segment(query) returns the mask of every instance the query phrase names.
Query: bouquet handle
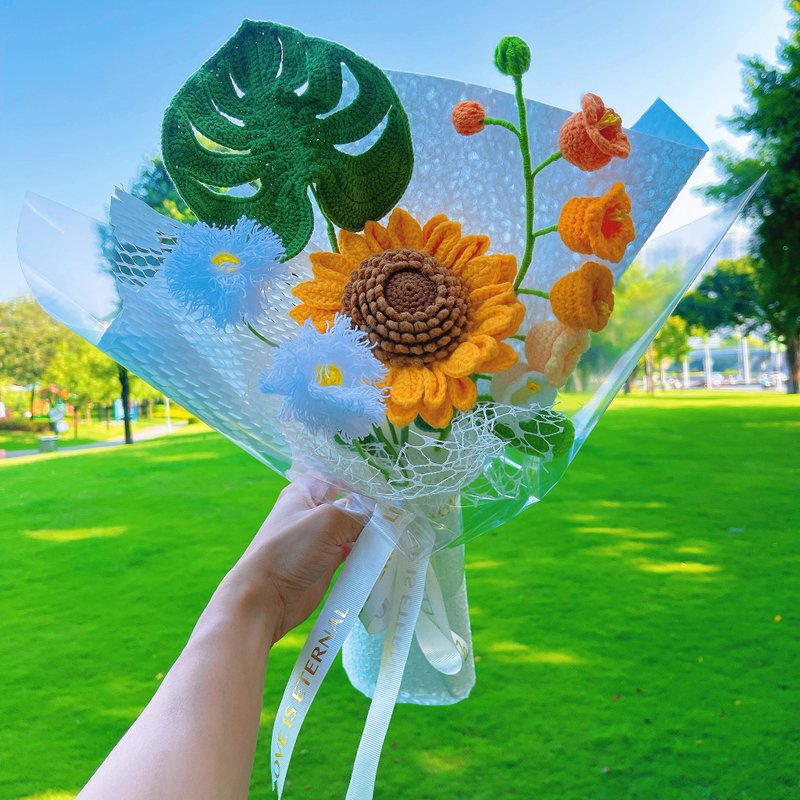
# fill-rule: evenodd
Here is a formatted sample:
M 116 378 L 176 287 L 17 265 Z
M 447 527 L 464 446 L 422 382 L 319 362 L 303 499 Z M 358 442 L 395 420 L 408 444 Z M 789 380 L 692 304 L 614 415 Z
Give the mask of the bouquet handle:
M 271 753 L 272 786 L 281 797 L 289 765 L 297 738 L 308 711 L 331 665 L 357 620 L 358 615 L 393 550 L 397 531 L 402 531 L 408 515 L 401 511 L 378 506 L 351 551 L 298 657 L 280 702 L 273 727 Z
M 433 532 L 429 525 L 412 554 L 396 547 L 409 525 L 421 519 L 410 511 L 378 504 L 351 552 L 298 657 L 280 703 L 273 728 L 271 758 L 272 784 L 281 796 L 294 747 L 305 717 L 338 651 L 347 643 L 344 665 L 353 684 L 372 699 L 354 764 L 346 800 L 372 800 L 382 745 L 397 701 L 441 704 L 456 702 L 467 696 L 474 682 L 474 675 L 464 574 L 464 546 L 432 554 Z M 460 516 L 451 511 L 447 516 L 447 524 L 460 526 Z M 367 650 L 361 637 L 367 637 Z

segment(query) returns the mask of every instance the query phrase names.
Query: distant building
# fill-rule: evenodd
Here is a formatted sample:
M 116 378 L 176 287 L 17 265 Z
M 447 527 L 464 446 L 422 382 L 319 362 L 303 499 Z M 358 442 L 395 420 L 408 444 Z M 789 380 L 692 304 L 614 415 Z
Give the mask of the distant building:
M 702 277 L 715 269 L 719 261 L 726 260 L 735 260 L 748 255 L 753 233 L 746 226 L 737 225 L 732 227 L 712 254 L 698 276 L 696 283 L 700 281 Z M 644 251 L 643 258 L 647 268 L 652 269 L 663 264 L 668 265 L 683 262 L 691 255 L 693 248 L 680 242 L 671 241 L 660 245 L 656 244 Z

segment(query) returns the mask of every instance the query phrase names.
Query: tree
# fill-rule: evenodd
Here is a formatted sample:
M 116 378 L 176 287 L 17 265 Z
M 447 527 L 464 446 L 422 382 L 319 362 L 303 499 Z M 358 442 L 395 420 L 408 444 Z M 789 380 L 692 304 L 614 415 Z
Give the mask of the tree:
M 5 302 L 0 302 L 0 373 L 20 385 L 31 385 L 30 408 L 32 412 L 36 386 L 41 381 L 44 371 L 54 354 L 59 342 L 65 335 L 66 329 L 47 315 L 32 297 L 21 297 Z
M 94 402 L 109 402 L 119 396 L 119 386 L 117 382 L 117 366 L 114 361 L 85 340 L 69 331 L 59 343 L 53 356 L 44 373 L 45 381 L 68 391 L 71 403 L 78 408 L 85 408 Z
M 723 260 L 718 263 L 715 270 L 704 277 L 696 289 L 686 295 L 674 312 L 686 321 L 689 328 L 696 328 L 704 332 L 709 332 L 724 328 L 735 328 L 750 332 L 764 323 L 766 314 L 759 302 L 759 293 L 756 281 L 757 269 L 753 259 L 749 256 L 736 260 Z
M 789 0 L 789 36 L 780 43 L 777 65 L 769 65 L 759 57 L 743 58 L 743 70 L 745 105 L 736 108 L 726 123 L 733 132 L 751 135 L 751 144 L 743 157 L 728 148 L 719 148 L 715 154 L 716 167 L 723 180 L 719 185 L 705 187 L 706 197 L 723 201 L 741 193 L 768 169 L 765 177 L 746 213 L 756 226 L 756 256 L 752 261 L 755 292 L 758 306 L 774 334 L 785 342 L 790 373 L 786 391 L 796 393 L 800 384 L 800 218 L 800 137 L 797 130 L 800 117 L 800 0 Z
M 155 210 L 167 216 L 182 222 L 191 222 L 197 219 L 181 198 L 167 172 L 161 156 L 157 154 L 151 158 L 147 158 L 141 166 L 137 177 L 131 186 L 130 193 L 142 200 Z M 116 365 L 116 372 L 121 392 L 126 444 L 133 443 L 130 418 L 129 399 L 135 377 L 123 365 Z M 116 271 L 120 269 L 111 252 L 109 255 L 110 271 Z
M 679 362 L 689 354 L 690 350 L 688 339 L 687 321 L 674 314 L 667 319 L 665 324 L 653 341 L 653 354 L 660 371 L 662 389 L 666 386 L 666 371 L 672 363 Z
M 155 210 L 167 216 L 182 222 L 194 222 L 197 218 L 182 199 L 169 176 L 161 156 L 157 154 L 151 158 L 147 158 L 140 168 L 138 176 L 131 186 L 130 194 L 142 200 Z
M 674 295 L 679 288 L 680 272 L 668 265 L 661 265 L 647 271 L 641 263 L 634 261 L 625 272 L 614 289 L 615 299 L 615 309 L 608 325 L 601 334 L 593 338 L 592 346 L 582 357 L 577 371 L 584 384 L 590 375 L 600 376 L 607 373 L 631 346 L 648 332 L 653 320 L 664 304 L 664 298 Z M 625 391 L 629 391 L 639 365 L 636 366 L 626 382 Z

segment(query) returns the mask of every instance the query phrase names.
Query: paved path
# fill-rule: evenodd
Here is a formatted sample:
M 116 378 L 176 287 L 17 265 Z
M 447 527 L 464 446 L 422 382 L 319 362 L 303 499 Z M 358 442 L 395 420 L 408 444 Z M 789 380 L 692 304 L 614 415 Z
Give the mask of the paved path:
M 59 446 L 55 452 L 60 452 L 91 449 L 124 445 L 124 435 L 108 440 L 78 445 Z M 162 437 L 169 434 L 167 424 L 151 426 L 140 430 L 134 430 L 133 437 L 135 442 Z M 41 452 L 37 449 L 30 449 L 26 450 L 5 450 L 5 459 L 17 457 L 37 455 Z M 186 420 L 180 420 L 172 423 L 172 429 L 188 424 Z

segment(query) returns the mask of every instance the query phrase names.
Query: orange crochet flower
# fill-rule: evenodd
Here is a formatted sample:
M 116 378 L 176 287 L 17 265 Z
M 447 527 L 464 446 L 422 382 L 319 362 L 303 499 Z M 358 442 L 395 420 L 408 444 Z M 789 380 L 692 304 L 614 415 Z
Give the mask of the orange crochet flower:
M 482 105 L 476 101 L 464 101 L 455 106 L 452 113 L 452 123 L 455 129 L 460 135 L 467 136 L 473 135 L 480 132 L 484 129 L 485 111 Z
M 549 292 L 552 309 L 558 320 L 568 327 L 576 329 L 589 329 L 598 332 L 606 326 L 614 307 L 613 282 L 613 275 L 607 266 L 588 260 L 580 268 L 561 277 L 554 283 Z
M 567 247 L 577 253 L 590 254 L 615 263 L 621 260 L 629 243 L 635 238 L 635 229 L 630 215 L 631 202 L 622 182 L 616 182 L 606 194 L 600 197 L 573 197 L 563 206 L 558 223 L 558 230 L 562 240 Z
M 582 353 L 588 349 L 590 342 L 588 332 L 584 329 L 574 331 L 555 319 L 538 323 L 529 330 L 525 342 L 525 354 L 530 369 L 543 373 L 551 385 L 557 388 L 562 387 L 575 367 Z
M 608 164 L 613 157 L 627 158 L 630 152 L 630 143 L 621 126 L 621 118 L 611 109 L 607 109 L 599 96 L 588 92 L 583 97 L 581 102 L 582 110 L 570 116 L 561 128 L 559 136 L 559 146 L 562 156 L 569 162 L 586 171 L 596 170 Z
M 526 310 L 517 299 L 512 285 L 517 268 L 515 255 L 486 254 L 491 240 L 485 235 L 462 235 L 461 225 L 440 213 L 422 226 L 407 212 L 395 208 L 386 227 L 376 222 L 367 222 L 362 234 L 341 230 L 339 234 L 339 253 L 317 252 L 310 255 L 314 278 L 296 286 L 293 292 L 302 302 L 289 313 L 299 325 L 310 319 L 322 331 L 338 311 L 351 317 L 355 326 L 366 332 L 374 347 L 373 354 L 388 366 L 386 407 L 389 421 L 404 427 L 419 415 L 433 427 L 445 427 L 452 418 L 453 409 L 468 410 L 477 402 L 477 389 L 471 374 L 500 372 L 517 362 L 516 350 L 502 340 L 516 333 Z

